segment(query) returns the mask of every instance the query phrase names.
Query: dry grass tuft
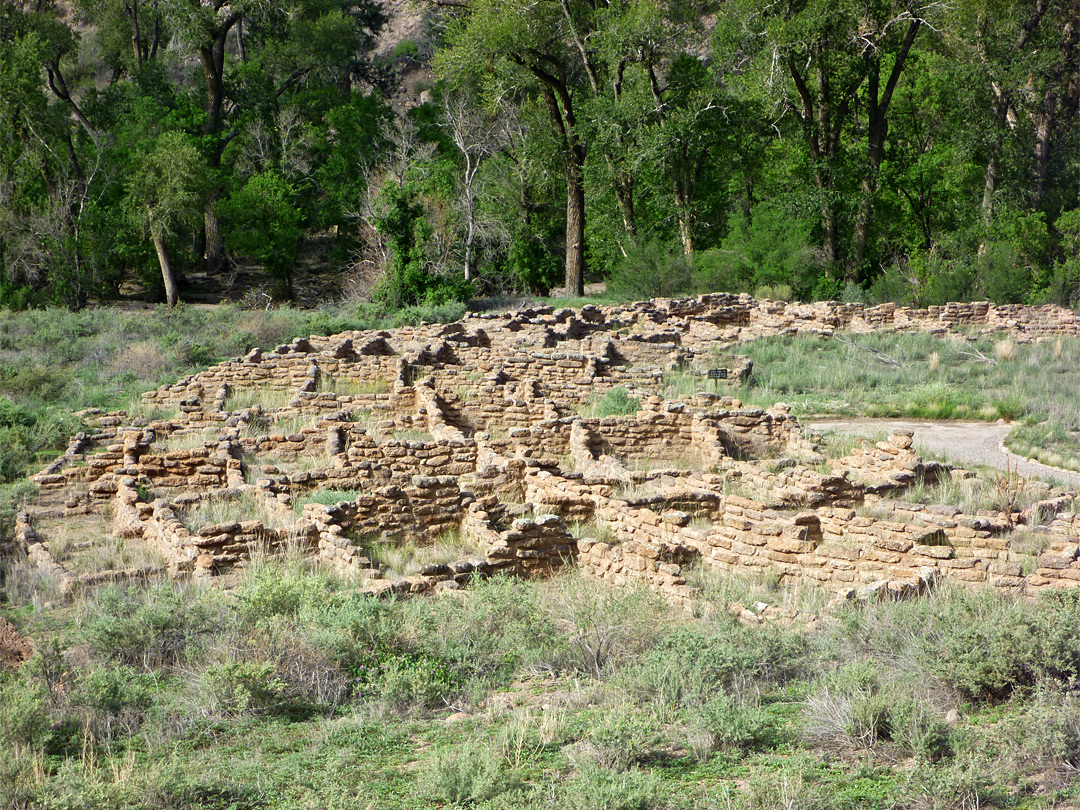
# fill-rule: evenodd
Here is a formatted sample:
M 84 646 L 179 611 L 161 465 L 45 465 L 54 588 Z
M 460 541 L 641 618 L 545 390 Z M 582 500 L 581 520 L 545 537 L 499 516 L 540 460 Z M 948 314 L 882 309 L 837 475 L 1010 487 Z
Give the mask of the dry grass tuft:
M 1010 338 L 1006 338 L 995 342 L 994 347 L 994 353 L 996 358 L 1000 361 L 1007 361 L 1011 360 L 1015 357 L 1016 349 L 1016 343 Z
M 113 357 L 110 363 L 111 372 L 115 374 L 134 372 L 139 378 L 150 380 L 156 379 L 169 368 L 169 361 L 165 354 L 151 341 L 140 341 L 126 346 L 118 351 Z

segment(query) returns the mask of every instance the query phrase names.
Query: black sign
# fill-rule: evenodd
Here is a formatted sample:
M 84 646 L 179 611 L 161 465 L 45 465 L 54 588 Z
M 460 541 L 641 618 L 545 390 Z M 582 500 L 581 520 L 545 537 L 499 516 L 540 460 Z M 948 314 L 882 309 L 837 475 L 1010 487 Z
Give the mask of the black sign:
M 724 368 L 717 369 L 709 369 L 706 376 L 710 379 L 724 380 L 728 379 L 728 369 Z

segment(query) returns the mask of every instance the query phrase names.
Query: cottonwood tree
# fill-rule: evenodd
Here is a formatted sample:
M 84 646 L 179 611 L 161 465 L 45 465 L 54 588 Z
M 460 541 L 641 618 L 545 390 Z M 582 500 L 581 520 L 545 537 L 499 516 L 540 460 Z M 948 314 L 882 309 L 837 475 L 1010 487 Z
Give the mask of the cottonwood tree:
M 471 0 L 448 34 L 449 47 L 436 56 L 436 65 L 447 76 L 479 73 L 506 98 L 538 97 L 546 109 L 551 128 L 560 143 L 566 191 L 566 238 L 565 285 L 568 292 L 582 294 L 586 259 L 586 171 L 591 149 L 603 161 L 627 239 L 634 240 L 638 227 L 635 205 L 635 185 L 640 156 L 640 128 L 651 124 L 663 70 L 680 43 L 682 34 L 709 4 L 678 0 L 674 2 L 597 2 L 593 0 L 540 0 L 528 3 L 507 3 L 496 0 Z
M 717 47 L 743 51 L 754 63 L 771 95 L 797 117 L 812 165 L 813 180 L 819 200 L 822 252 L 827 263 L 840 263 L 840 198 L 853 178 L 857 178 L 856 202 L 844 274 L 849 281 L 861 278 L 872 221 L 874 202 L 889 126 L 889 113 L 896 87 L 915 42 L 924 29 L 932 29 L 943 13 L 944 3 L 933 0 L 792 0 L 776 4 L 757 0 L 735 0 L 723 9 Z M 861 149 L 850 140 L 854 131 L 863 141 Z
M 205 165 L 197 149 L 179 132 L 171 131 L 162 134 L 152 149 L 139 160 L 127 187 L 129 209 L 152 239 L 160 267 L 168 306 L 175 307 L 179 302 L 179 286 L 168 253 L 166 241 L 182 225 L 195 219 L 203 208 Z

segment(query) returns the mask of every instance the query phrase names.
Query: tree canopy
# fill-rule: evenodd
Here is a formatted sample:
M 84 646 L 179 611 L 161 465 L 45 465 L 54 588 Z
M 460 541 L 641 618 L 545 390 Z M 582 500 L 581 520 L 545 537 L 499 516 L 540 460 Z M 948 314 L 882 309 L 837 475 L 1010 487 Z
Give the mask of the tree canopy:
M 274 297 L 290 297 L 298 263 L 327 268 L 369 295 L 405 304 L 513 290 L 581 292 L 586 279 L 627 279 L 637 271 L 666 274 L 642 289 L 751 291 L 783 297 L 895 300 L 920 306 L 958 297 L 1073 303 L 1080 295 L 1080 276 L 1073 249 L 1080 198 L 1080 7 L 1070 0 L 769 0 L 462 0 L 423 3 L 423 35 L 373 55 L 386 13 L 376 0 L 80 0 L 61 7 L 51 0 L 10 0 L 0 12 L 0 305 L 105 301 L 131 282 L 172 303 L 182 297 L 185 276 L 225 278 L 240 266 L 263 276 Z

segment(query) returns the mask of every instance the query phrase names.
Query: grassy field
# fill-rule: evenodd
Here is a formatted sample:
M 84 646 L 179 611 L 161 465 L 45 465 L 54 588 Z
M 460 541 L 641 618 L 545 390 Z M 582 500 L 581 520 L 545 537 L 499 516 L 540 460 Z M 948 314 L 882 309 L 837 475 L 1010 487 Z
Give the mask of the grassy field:
M 754 360 L 753 381 L 740 393 L 746 403 L 766 408 L 778 401 L 786 401 L 797 415 L 826 415 L 1015 421 L 1017 425 L 1006 442 L 1014 452 L 1065 468 L 1080 469 L 1080 340 L 1070 338 L 1024 345 L 1007 338 L 967 340 L 959 336 L 935 337 L 928 334 L 881 334 L 824 338 L 813 336 L 767 338 L 740 345 L 737 350 Z
M 348 584 L 294 562 L 259 566 L 232 593 L 188 584 L 106 587 L 60 610 L 15 610 L 13 618 L 39 640 L 40 652 L 17 674 L 0 675 L 0 806 L 16 808 L 420 808 L 439 807 L 632 809 L 661 808 L 1052 808 L 1080 801 L 1080 694 L 1080 603 L 1075 594 L 1024 601 L 947 589 L 926 600 L 846 609 L 817 633 L 780 625 L 741 627 L 725 607 L 734 600 L 819 609 L 822 596 L 813 590 L 778 593 L 766 582 L 748 583 L 697 575 L 705 594 L 697 617 L 673 612 L 643 591 L 602 589 L 570 573 L 544 583 L 492 578 L 460 598 L 381 601 L 355 595 Z M 19 603 L 33 585 L 25 571 L 10 595 Z

